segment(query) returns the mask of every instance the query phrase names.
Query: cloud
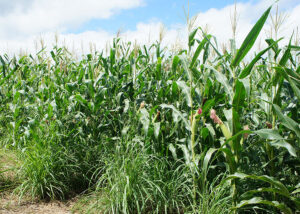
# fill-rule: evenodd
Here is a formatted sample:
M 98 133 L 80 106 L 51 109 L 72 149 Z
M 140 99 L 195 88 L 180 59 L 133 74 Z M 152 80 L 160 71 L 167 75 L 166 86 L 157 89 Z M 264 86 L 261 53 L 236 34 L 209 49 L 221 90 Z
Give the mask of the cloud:
M 0 34 L 2 38 L 21 38 L 19 37 L 51 31 L 57 31 L 64 32 L 65 30 L 75 28 L 92 19 L 107 19 L 117 12 L 121 10 L 133 8 L 143 5 L 143 0 L 111 0 L 107 1 L 103 0 L 57 0 L 31 0 L 27 1 L 23 0 L 1 0 L 2 11 L 5 14 L 0 16 L 0 25 L 1 27 Z
M 215 36 L 220 44 L 228 44 L 228 41 L 233 38 L 233 35 L 231 22 L 231 18 L 234 12 L 234 5 L 229 5 L 221 9 L 211 9 L 205 12 L 199 13 L 197 17 L 196 25 L 208 28 L 208 32 Z M 250 2 L 244 3 L 237 3 L 237 9 L 238 17 L 236 38 L 238 45 L 240 45 L 251 29 L 255 23 L 260 17 L 267 8 L 271 5 L 270 1 L 264 0 L 266 1 L 259 1 L 258 3 L 254 4 Z M 279 33 L 278 38 L 285 37 L 285 42 L 288 40 L 294 30 L 298 27 L 300 27 L 300 2 L 293 0 L 281 0 L 278 5 L 279 9 L 279 13 L 282 13 L 286 18 L 278 33 Z M 262 41 L 270 35 L 270 29 L 272 29 L 270 16 L 267 22 L 264 27 L 264 28 L 260 34 L 259 40 L 263 40 Z M 273 14 L 274 18 L 276 11 L 276 6 L 273 6 L 271 14 Z M 274 37 L 274 33 L 271 35 Z
M 5 16 L 10 13 L 14 11 L 15 10 L 19 10 L 25 12 L 29 9 L 33 2 L 33 0 L 1 0 L 0 3 L 0 16 Z
M 111 0 L 103 5 L 95 1 L 89 0 L 85 1 L 86 5 L 82 5 L 79 10 L 77 5 L 79 1 L 75 0 L 71 1 L 65 0 L 63 5 L 54 0 L 53 1 L 39 0 L 39 5 L 36 0 L 32 0 L 33 13 L 21 12 L 27 10 L 26 6 L 19 7 L 10 11 L 7 15 L 0 17 L 0 26 L 6 26 L 1 28 L 0 33 L 0 51 L 12 53 L 18 53 L 21 48 L 30 52 L 35 52 L 36 48 L 35 41 L 42 37 L 48 47 L 52 47 L 54 43 L 55 31 L 59 32 L 60 42 L 76 52 L 81 53 L 85 53 L 89 51 L 91 43 L 95 45 L 98 51 L 106 47 L 107 42 L 111 42 L 115 35 L 100 29 L 96 31 L 88 31 L 76 34 L 66 33 L 68 29 L 74 27 L 94 18 L 98 18 L 107 19 L 120 10 L 141 6 L 144 1 L 140 0 Z M 223 44 L 227 44 L 232 35 L 230 16 L 234 10 L 234 5 L 229 5 L 218 10 L 213 8 L 207 11 L 199 12 L 195 23 L 195 27 L 200 26 L 204 28 L 208 25 L 208 32 L 215 36 L 219 43 L 219 47 Z M 271 4 L 272 0 L 264 0 L 260 1 L 251 1 L 237 4 L 238 20 L 236 39 L 239 46 L 255 23 L 262 14 Z M 159 36 L 162 31 L 162 24 L 159 20 L 159 17 L 154 17 L 153 21 L 136 23 L 136 30 L 124 30 L 121 35 L 123 40 L 128 41 L 136 42 L 140 44 L 149 44 L 159 40 Z M 279 33 L 278 38 L 283 36 L 287 39 L 280 44 L 286 44 L 293 31 L 300 26 L 300 3 L 296 0 L 281 0 L 279 3 L 280 12 L 288 14 L 287 18 Z M 175 23 L 164 30 L 163 45 L 169 45 L 180 44 L 186 47 L 188 35 L 187 27 L 181 23 Z M 259 40 L 264 44 L 264 39 L 268 36 L 269 32 L 271 19 L 269 17 L 266 25 L 260 36 Z M 17 14 L 21 17 L 26 17 L 18 24 L 14 25 L 10 24 L 18 21 Z M 28 23 L 38 18 L 40 19 L 33 22 L 32 26 Z M 272 13 L 276 13 L 276 8 L 273 6 Z M 5 20 L 10 20 L 7 25 L 4 24 Z M 261 42 L 256 42 L 256 49 Z M 13 31 L 18 35 L 10 35 Z M 52 14 L 52 19 L 46 17 Z M 3 31 L 9 32 L 4 36 Z M 18 0 L 18 2 L 26 2 L 24 1 Z M 42 12 L 37 11 L 40 8 Z

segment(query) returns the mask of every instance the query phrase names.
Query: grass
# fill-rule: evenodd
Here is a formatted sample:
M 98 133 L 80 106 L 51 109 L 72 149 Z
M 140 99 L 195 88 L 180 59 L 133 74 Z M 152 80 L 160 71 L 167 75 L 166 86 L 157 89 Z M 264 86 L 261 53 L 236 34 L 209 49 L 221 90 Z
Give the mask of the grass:
M 239 49 L 235 49 L 235 44 L 222 55 L 214 36 L 203 32 L 201 28 L 190 29 L 187 47 L 174 52 L 162 47 L 160 41 L 148 46 L 139 46 L 124 42 L 119 38 L 114 39 L 108 54 L 93 52 L 75 60 L 65 47 L 54 47 L 49 53 L 43 49 L 37 54 L 11 58 L 6 55 L 1 56 L 0 79 L 0 130 L 1 146 L 15 155 L 18 162 L 18 193 L 21 198 L 28 194 L 31 198 L 54 199 L 67 199 L 79 194 L 87 193 L 73 209 L 85 213 L 243 213 L 268 211 L 272 213 L 294 213 L 299 211 L 299 153 L 300 149 L 299 106 L 300 93 L 299 46 L 293 43 L 285 44 L 280 40 L 266 39 L 267 48 L 258 52 L 252 59 L 249 54 L 271 11 L 270 6 L 252 28 Z M 8 161 L 1 160 L 2 165 Z
M 2 149 L 0 152 L 0 193 L 11 190 L 13 190 L 19 183 L 18 175 L 17 174 L 18 168 L 20 164 L 16 159 L 16 155 L 15 153 L 11 151 L 6 149 Z
M 112 154 L 105 158 L 106 165 L 103 170 L 101 177 L 98 182 L 95 192 L 96 195 L 100 195 L 101 197 L 95 198 L 95 202 L 89 207 L 88 212 L 95 213 L 99 211 L 117 213 L 158 213 L 162 211 L 168 212 L 180 212 L 185 204 L 189 203 L 191 197 L 189 187 L 191 180 L 182 165 L 177 166 L 172 166 L 169 162 L 155 156 L 147 153 L 144 147 L 132 142 L 128 142 Z

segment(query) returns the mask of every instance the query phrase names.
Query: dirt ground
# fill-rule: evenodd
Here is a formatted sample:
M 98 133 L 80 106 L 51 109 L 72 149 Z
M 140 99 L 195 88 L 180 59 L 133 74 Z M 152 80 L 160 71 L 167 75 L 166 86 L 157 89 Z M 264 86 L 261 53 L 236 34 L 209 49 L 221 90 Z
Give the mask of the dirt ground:
M 55 201 L 47 202 L 37 201 L 39 202 L 27 201 L 23 201 L 19 202 L 17 197 L 7 193 L 3 193 L 1 194 L 0 195 L 0 214 L 68 214 L 75 213 L 71 211 L 71 209 L 75 202 L 72 200 L 65 202 Z
M 39 201 L 35 201 L 24 199 L 20 202 L 18 197 L 16 195 L 12 194 L 13 188 L 9 188 L 3 191 L 4 190 L 0 188 L 0 214 L 65 214 L 76 213 L 71 211 L 73 206 L 75 203 L 75 199 L 66 202 L 56 201 L 47 202 Z M 12 170 L 18 167 L 17 159 L 13 153 L 6 151 L 0 149 L 0 171 L 2 170 L 6 171 L 0 175 L 0 187 L 4 184 L 9 185 L 14 185 L 16 176 L 15 173 L 16 170 Z

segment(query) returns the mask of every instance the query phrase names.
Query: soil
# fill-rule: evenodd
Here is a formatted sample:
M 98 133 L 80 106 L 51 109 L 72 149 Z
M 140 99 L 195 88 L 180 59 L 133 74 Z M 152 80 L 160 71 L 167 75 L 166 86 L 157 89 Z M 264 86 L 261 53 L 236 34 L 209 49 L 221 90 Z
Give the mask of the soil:
M 66 202 L 57 201 L 53 201 L 49 202 L 24 200 L 20 202 L 19 201 L 17 197 L 11 194 L 6 193 L 2 193 L 1 195 L 0 193 L 0 214 L 70 214 L 75 212 L 72 212 L 72 208 L 75 202 L 75 200 L 71 200 Z
M 75 203 L 76 199 L 72 199 L 65 202 L 59 201 L 52 201 L 48 202 L 44 201 L 35 201 L 28 199 L 22 199 L 20 202 L 18 197 L 14 194 L 12 194 L 14 187 L 18 181 L 16 179 L 15 170 L 18 166 L 17 159 L 14 154 L 0 149 L 0 169 L 4 171 L 0 175 L 0 186 L 2 189 L 0 187 L 0 214 L 68 214 L 73 213 L 72 208 Z M 4 189 L 3 187 L 8 187 Z

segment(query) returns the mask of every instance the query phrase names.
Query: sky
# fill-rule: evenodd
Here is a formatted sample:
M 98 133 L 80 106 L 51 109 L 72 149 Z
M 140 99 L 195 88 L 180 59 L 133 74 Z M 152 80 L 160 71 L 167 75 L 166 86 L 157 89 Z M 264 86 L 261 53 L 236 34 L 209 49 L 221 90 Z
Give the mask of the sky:
M 88 53 L 91 47 L 101 50 L 120 32 L 122 40 L 136 42 L 140 44 L 149 44 L 159 39 L 160 32 L 164 32 L 163 45 L 186 44 L 188 32 L 186 21 L 186 14 L 189 10 L 189 17 L 195 17 L 194 27 L 200 26 L 217 38 L 220 44 L 226 45 L 233 36 L 231 21 L 236 3 L 238 21 L 236 37 L 239 46 L 253 25 L 261 15 L 276 0 L 149 0 L 33 0 L 0 0 L 0 55 L 5 53 L 12 54 L 17 54 L 21 52 L 30 53 L 36 53 L 41 47 L 41 40 L 47 48 L 52 48 L 58 38 L 59 45 L 64 45 L 73 51 L 79 53 Z M 281 0 L 273 6 L 272 13 L 274 18 L 277 5 L 280 13 L 286 18 L 279 32 L 278 38 L 284 36 L 286 42 L 295 30 L 300 27 L 300 0 Z M 270 35 L 271 17 L 268 21 L 261 35 L 259 44 L 264 43 L 263 39 Z

